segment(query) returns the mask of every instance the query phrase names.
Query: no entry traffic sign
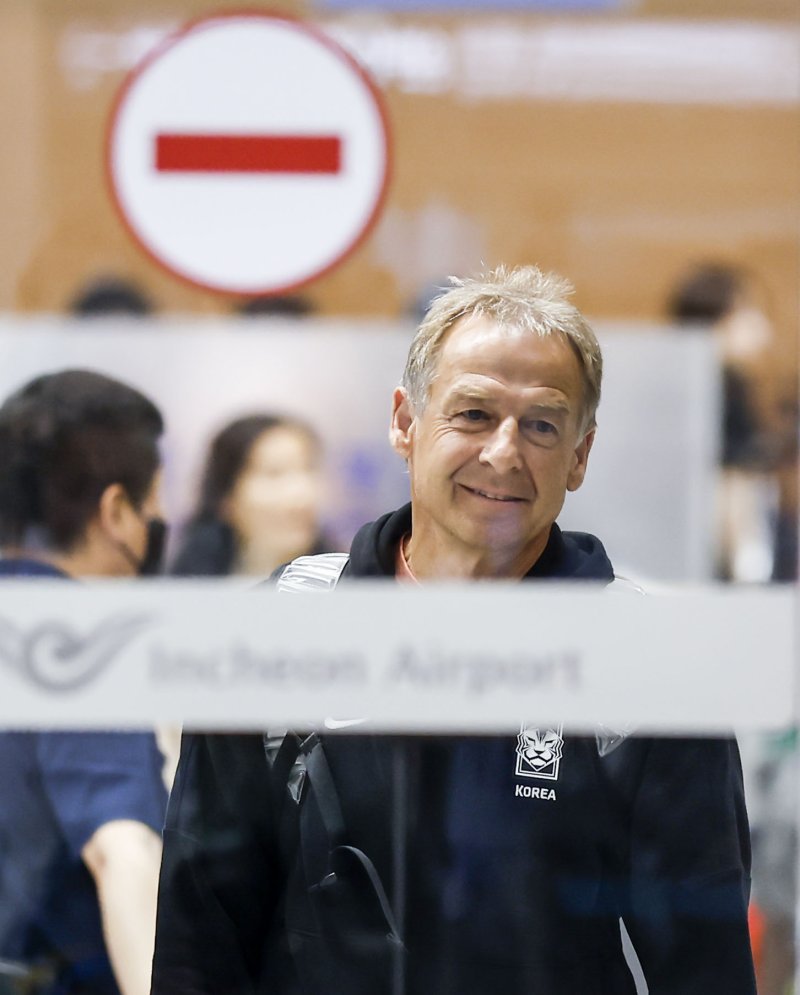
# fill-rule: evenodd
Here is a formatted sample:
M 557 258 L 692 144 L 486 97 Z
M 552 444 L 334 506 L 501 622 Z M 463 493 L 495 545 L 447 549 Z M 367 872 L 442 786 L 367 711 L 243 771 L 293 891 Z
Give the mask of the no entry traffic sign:
M 360 66 L 334 42 L 308 24 L 282 17 L 255 13 L 216 16 L 196 22 L 166 41 L 131 74 L 117 98 L 108 134 L 107 167 L 113 196 L 124 223 L 144 250 L 172 273 L 195 284 L 217 291 L 244 295 L 281 293 L 306 283 L 335 266 L 358 245 L 376 219 L 384 197 L 388 172 L 388 132 L 379 93 Z

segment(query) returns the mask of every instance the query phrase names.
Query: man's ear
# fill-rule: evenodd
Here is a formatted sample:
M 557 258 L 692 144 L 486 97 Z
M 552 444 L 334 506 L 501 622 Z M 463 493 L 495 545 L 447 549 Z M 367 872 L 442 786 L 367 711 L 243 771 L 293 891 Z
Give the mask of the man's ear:
M 393 393 L 392 404 L 392 411 L 389 435 L 391 445 L 398 454 L 407 460 L 411 453 L 413 438 L 414 415 L 410 400 L 405 389 L 398 386 Z
M 590 452 L 595 438 L 596 430 L 593 428 L 585 434 L 574 451 L 574 461 L 567 478 L 567 490 L 571 492 L 577 490 L 583 482 L 586 472 Z
M 96 520 L 103 530 L 114 538 L 118 538 L 121 529 L 123 529 L 126 516 L 131 511 L 129 499 L 123 486 L 117 482 L 107 486 L 101 494 L 96 515 Z

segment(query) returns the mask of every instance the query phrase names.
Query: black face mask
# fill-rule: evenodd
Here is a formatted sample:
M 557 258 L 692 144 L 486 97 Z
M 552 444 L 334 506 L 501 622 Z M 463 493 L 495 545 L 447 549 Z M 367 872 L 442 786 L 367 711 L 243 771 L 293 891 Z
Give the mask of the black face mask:
M 144 556 L 138 565 L 137 572 L 139 576 L 155 576 L 161 574 L 163 567 L 163 560 L 168 530 L 167 524 L 160 518 L 154 517 L 147 520 L 147 541 Z
M 168 528 L 163 519 L 156 517 L 146 519 L 147 537 L 145 552 L 141 559 L 136 557 L 127 544 L 120 542 L 118 546 L 134 569 L 137 575 L 141 577 L 154 576 L 161 574 Z

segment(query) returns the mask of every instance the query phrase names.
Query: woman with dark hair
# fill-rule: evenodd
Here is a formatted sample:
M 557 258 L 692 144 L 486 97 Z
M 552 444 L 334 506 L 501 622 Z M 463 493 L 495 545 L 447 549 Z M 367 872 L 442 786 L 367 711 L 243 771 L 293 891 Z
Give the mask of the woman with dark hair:
M 198 506 L 185 531 L 183 542 L 171 571 L 178 576 L 221 576 L 231 574 L 268 576 L 275 568 L 301 554 L 321 551 L 319 517 L 322 494 L 320 441 L 312 429 L 299 419 L 271 414 L 256 414 L 230 422 L 212 440 L 204 472 Z

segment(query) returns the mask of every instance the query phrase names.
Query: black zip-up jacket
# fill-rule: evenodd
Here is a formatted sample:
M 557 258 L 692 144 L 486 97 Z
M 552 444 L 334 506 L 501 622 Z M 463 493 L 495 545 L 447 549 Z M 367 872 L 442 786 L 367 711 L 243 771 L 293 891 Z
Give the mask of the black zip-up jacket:
M 186 735 L 166 825 L 152 995 L 635 995 L 635 985 L 622 950 L 620 918 L 633 940 L 651 995 L 755 995 L 747 922 L 750 852 L 738 750 L 731 739 L 560 736 L 560 729 L 538 730 L 527 737 L 393 737 L 331 735 L 305 740 L 292 736 L 273 742 L 260 735 Z M 611 583 L 612 567 L 597 538 L 553 528 L 547 547 L 525 581 L 578 579 Z M 393 576 L 397 544 L 411 526 L 408 506 L 359 531 L 344 578 Z

